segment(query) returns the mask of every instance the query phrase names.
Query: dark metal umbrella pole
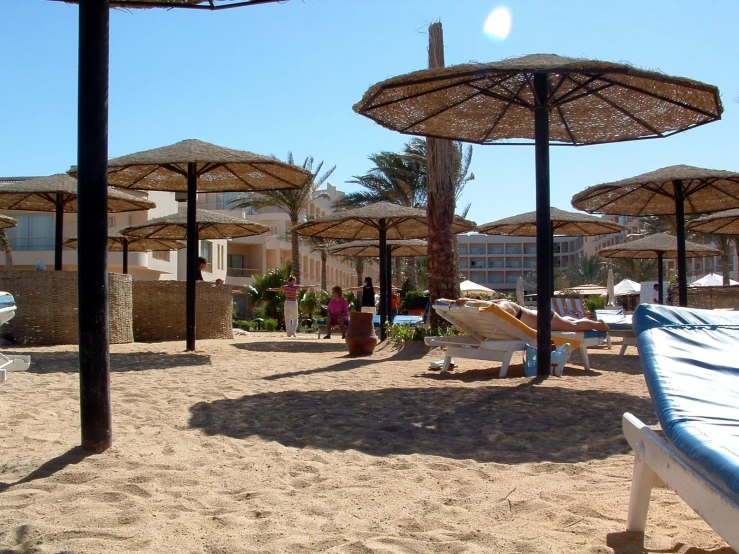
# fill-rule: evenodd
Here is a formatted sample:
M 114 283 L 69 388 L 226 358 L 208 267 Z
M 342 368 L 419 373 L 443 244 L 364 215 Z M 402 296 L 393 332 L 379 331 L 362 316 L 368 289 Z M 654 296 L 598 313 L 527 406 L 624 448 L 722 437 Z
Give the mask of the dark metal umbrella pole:
M 387 287 L 386 278 L 388 266 L 386 236 L 387 238 L 387 226 L 385 217 L 378 220 L 379 236 L 380 292 L 380 304 L 379 308 L 380 324 L 380 341 L 384 341 L 386 337 L 386 333 L 385 324 L 387 312 Z
M 537 225 L 537 370 L 537 374 L 541 376 L 549 375 L 551 364 L 551 297 L 553 284 L 552 273 L 553 268 L 550 209 L 549 135 L 548 78 L 546 73 L 534 73 L 534 85 L 536 97 L 536 104 L 534 112 L 535 126 L 536 187 Z
M 191 162 L 187 164 L 187 231 L 186 240 L 187 244 L 186 265 L 186 351 L 195 351 L 196 324 L 195 320 L 196 302 L 196 275 L 198 268 L 198 232 L 196 220 L 197 175 L 195 163 Z
M 677 179 L 673 182 L 674 186 L 675 210 L 677 223 L 678 279 L 678 288 L 679 306 L 684 307 L 688 307 L 687 286 L 687 270 L 686 249 L 685 242 L 686 238 L 685 225 L 685 209 L 684 205 L 685 199 L 683 184 L 683 180 Z M 660 278 L 660 302 L 662 298 L 662 282 Z
M 107 263 L 107 198 L 108 121 L 107 102 L 108 98 L 109 22 L 109 6 L 107 0 L 87 0 L 79 5 L 78 169 L 78 247 L 80 402 L 82 448 L 100 453 L 112 445 L 112 415 L 109 372 L 109 331 Z

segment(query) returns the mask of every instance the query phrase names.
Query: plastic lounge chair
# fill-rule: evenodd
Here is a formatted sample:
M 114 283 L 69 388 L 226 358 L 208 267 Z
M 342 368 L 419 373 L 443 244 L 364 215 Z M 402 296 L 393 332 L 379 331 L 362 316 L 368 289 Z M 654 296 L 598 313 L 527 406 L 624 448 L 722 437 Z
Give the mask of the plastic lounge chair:
M 448 364 L 452 357 L 480 359 L 503 362 L 500 372 L 501 377 L 506 375 L 513 352 L 523 350 L 526 344 L 536 346 L 537 332 L 493 303 L 484 301 L 469 301 L 461 307 L 450 300 L 439 299 L 433 307 L 440 316 L 467 334 L 463 336 L 437 337 L 425 337 L 426 345 L 446 348 L 445 361 L 442 372 L 446 371 Z M 558 346 L 569 342 L 574 350 L 579 348 L 585 369 L 590 369 L 587 347 L 598 344 L 605 333 L 587 332 L 560 333 L 552 333 L 552 341 Z
M 632 314 L 624 314 L 622 309 L 616 310 L 596 310 L 595 315 L 596 319 L 604 321 L 609 327 L 607 342 L 608 348 L 611 349 L 611 337 L 621 337 L 622 339 L 619 356 L 624 356 L 627 346 L 632 345 L 637 345 L 637 338 L 632 326 Z
M 582 300 L 578 297 L 568 297 L 556 296 L 551 299 L 552 309 L 558 314 L 563 317 L 570 317 L 581 318 L 586 317 L 586 311 L 582 304 Z
M 623 433 L 636 454 L 634 466 L 627 530 L 644 532 L 652 487 L 665 485 L 673 490 L 693 509 L 735 550 L 739 549 L 739 407 L 739 313 L 721 312 L 643 304 L 634 313 L 634 329 L 638 336 L 640 357 L 646 381 L 663 434 L 659 434 L 629 413 L 623 415 Z
M 5 382 L 7 378 L 7 371 L 26 371 L 30 366 L 30 355 L 13 355 L 0 353 L 0 382 Z M 10 293 L 6 292 L 0 291 L 0 326 L 11 320 L 15 315 L 17 308 L 14 298 Z

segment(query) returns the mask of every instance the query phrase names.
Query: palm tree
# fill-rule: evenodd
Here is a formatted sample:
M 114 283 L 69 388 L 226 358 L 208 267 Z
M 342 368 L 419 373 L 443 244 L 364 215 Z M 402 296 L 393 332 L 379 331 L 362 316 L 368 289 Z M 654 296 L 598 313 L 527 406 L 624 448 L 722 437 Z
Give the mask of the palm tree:
M 658 274 L 657 263 L 657 259 L 612 258 L 611 263 L 613 264 L 614 274 L 616 278 L 621 279 L 627 278 L 636 282 L 656 280 Z
M 588 256 L 587 254 L 581 253 L 578 258 L 577 262 L 568 266 L 566 270 L 566 274 L 567 280 L 570 286 L 574 286 L 591 283 L 596 284 L 601 283 L 605 283 L 606 277 L 605 265 L 602 259 L 598 255 Z
M 316 196 L 317 191 L 333 172 L 336 166 L 319 175 L 323 166 L 322 160 L 314 170 L 314 160 L 313 156 L 308 156 L 301 166 L 310 172 L 312 176 L 302 188 L 268 191 L 253 193 L 249 196 L 235 200 L 232 204 L 232 208 L 251 208 L 257 210 L 268 208 L 277 208 L 287 213 L 290 219 L 291 227 L 295 227 L 298 223 L 301 215 L 307 208 L 309 204 Z M 299 237 L 297 233 L 291 230 L 292 260 L 292 269 L 299 285 L 301 281 L 301 275 L 299 243 Z M 292 152 L 288 152 L 286 162 L 294 165 Z
M 6 272 L 11 272 L 13 268 L 12 248 L 11 247 L 9 238 L 4 230 L 0 230 L 0 248 L 4 249 L 5 253 L 5 266 Z
M 309 247 L 313 252 L 317 252 L 320 254 L 321 262 L 321 291 L 328 291 L 327 280 L 326 274 L 328 253 L 330 247 L 338 244 L 338 241 L 316 237 L 307 236 L 301 238 Z
M 732 252 L 733 243 L 731 235 L 715 234 L 706 234 L 705 236 L 720 253 L 722 269 L 723 286 L 730 286 L 729 261 Z
M 426 208 L 428 195 L 427 160 L 427 145 L 425 139 L 413 138 L 406 144 L 402 153 L 396 153 L 384 151 L 369 157 L 375 166 L 362 176 L 356 176 L 348 183 L 361 185 L 365 190 L 347 194 L 334 205 L 339 208 L 359 207 L 382 201 L 389 202 L 409 207 Z M 455 198 L 459 198 L 465 185 L 475 177 L 469 172 L 472 156 L 472 145 L 465 148 L 462 142 L 453 142 L 453 159 Z M 407 278 L 412 289 L 417 288 L 416 258 L 409 257 L 406 262 Z M 396 278 L 401 279 L 399 265 L 396 265 Z M 456 260 L 456 252 L 451 256 Z

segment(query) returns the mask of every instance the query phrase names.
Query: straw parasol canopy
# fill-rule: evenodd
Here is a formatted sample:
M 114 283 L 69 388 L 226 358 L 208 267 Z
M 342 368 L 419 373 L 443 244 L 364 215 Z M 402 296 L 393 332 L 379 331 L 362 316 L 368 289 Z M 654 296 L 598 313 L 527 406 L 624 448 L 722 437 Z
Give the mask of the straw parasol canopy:
M 365 240 L 367 241 L 354 241 L 332 246 L 327 249 L 330 253 L 344 256 L 375 257 L 379 257 L 379 241 Z M 428 243 L 424 240 L 416 239 L 410 239 L 406 240 L 387 240 L 386 245 L 392 256 L 404 257 L 425 256 L 427 252 Z
M 196 218 L 199 240 L 216 240 L 252 236 L 269 232 L 269 227 L 243 219 L 203 209 L 196 209 Z M 187 215 L 177 213 L 153 219 L 120 229 L 120 233 L 125 236 L 142 239 L 179 241 L 185 239 L 187 234 Z
M 193 174 L 197 180 L 197 192 L 260 191 L 302 187 L 311 177 L 310 172 L 301 167 L 259 154 L 227 148 L 194 139 L 189 139 L 167 146 L 140 152 L 108 160 L 109 185 L 131 189 L 176 192 L 188 192 L 189 165 L 194 163 Z M 75 173 L 76 168 L 71 168 L 70 172 Z
M 632 241 L 603 248 L 597 252 L 601 257 L 612 258 L 658 259 L 658 277 L 659 299 L 664 298 L 663 291 L 663 258 L 678 258 L 680 243 L 676 237 L 667 233 L 657 233 Z M 683 245 L 686 257 L 714 256 L 720 254 L 717 250 L 710 246 L 684 240 Z
M 239 218 L 207 210 L 197 209 L 195 213 L 195 227 L 193 227 L 188 214 L 172 214 L 120 229 L 121 235 L 143 239 L 172 240 L 182 240 L 189 236 L 190 230 L 195 229 L 200 239 L 208 239 L 215 240 L 251 236 L 269 232 L 269 227 Z M 187 271 L 186 296 L 186 306 L 192 306 L 192 314 L 188 313 L 186 324 L 187 344 L 187 350 L 195 350 L 195 284 L 197 264 L 197 249 L 195 253 L 192 257 L 193 271 Z M 190 252 L 188 252 L 187 263 L 191 263 Z
M 739 207 L 739 173 L 727 171 L 707 169 L 684 165 L 675 165 L 620 181 L 593 186 L 575 195 L 571 204 L 576 208 L 592 212 L 640 216 L 647 215 L 676 215 L 678 248 L 678 276 L 679 302 L 681 306 L 687 306 L 687 266 L 682 244 L 685 243 L 685 215 L 710 212 Z
M 5 229 L 10 228 L 17 226 L 17 221 L 12 217 L 0 214 L 0 231 Z
M 700 217 L 692 221 L 687 224 L 687 229 L 691 231 L 712 234 L 720 234 L 739 235 L 739 209 L 730 209 Z
M 183 241 L 164 239 L 146 239 L 127 236 L 120 233 L 120 229 L 112 228 L 108 230 L 108 251 L 123 251 L 123 273 L 128 274 L 128 252 L 169 251 L 178 250 L 187 246 Z M 77 247 L 77 238 L 70 238 L 63 242 L 65 246 L 76 249 Z
M 670 259 L 677 257 L 677 238 L 667 233 L 658 233 L 635 240 L 602 248 L 597 252 L 601 257 L 609 258 L 657 259 L 661 257 Z M 688 241 L 685 244 L 687 257 L 715 256 L 720 253 L 712 246 Z
M 553 266 L 550 221 L 549 144 L 581 145 L 664 137 L 719 119 L 723 110 L 717 88 L 700 82 L 638 69 L 626 64 L 562 57 L 550 54 L 536 54 L 485 64 L 469 64 L 424 70 L 386 80 L 371 87 L 354 107 L 355 111 L 388 128 L 409 134 L 488 144 L 502 144 L 520 140 L 519 144 L 536 144 L 537 265 L 540 273 L 537 281 L 538 375 L 549 375 L 551 326 L 548 314 L 550 309 Z
M 78 191 L 77 180 L 65 174 L 56 174 L 48 177 L 34 178 L 0 185 L 0 209 L 52 212 L 56 213 L 55 246 L 55 270 L 62 270 L 63 213 L 75 213 L 78 209 L 77 205 Z M 107 208 L 109 213 L 148 210 L 157 206 L 146 198 L 142 198 L 108 187 L 107 192 L 108 197 Z
M 307 169 L 266 156 L 219 146 L 194 139 L 189 139 L 167 146 L 123 156 L 108 161 L 108 184 L 124 188 L 187 193 L 187 217 L 189 232 L 187 238 L 187 273 L 189 286 L 192 290 L 188 297 L 185 317 L 188 321 L 187 350 L 195 350 L 195 275 L 197 263 L 198 226 L 195 221 L 196 199 L 197 192 L 215 192 L 260 191 L 301 188 L 314 177 Z M 70 173 L 77 171 L 73 166 Z
M 586 214 L 563 211 L 557 208 L 550 208 L 550 218 L 553 235 L 583 236 L 618 233 L 627 229 L 623 225 Z M 477 226 L 478 233 L 496 235 L 536 236 L 536 212 L 529 212 Z
M 428 237 L 428 220 L 426 210 L 398 205 L 387 202 L 379 202 L 362 207 L 338 211 L 326 216 L 307 221 L 293 228 L 300 235 L 334 239 L 353 240 L 369 240 L 378 241 L 380 264 L 380 339 L 385 340 L 385 321 L 390 312 L 390 272 L 388 240 L 417 239 Z M 452 232 L 458 233 L 468 232 L 474 229 L 475 223 L 455 216 Z
M 217 10 L 245 6 L 278 2 L 285 2 L 289 0 L 109 0 L 110 7 L 127 8 L 153 8 L 157 7 L 170 8 L 183 8 L 207 10 Z M 69 3 L 78 4 L 80 0 L 54 0 Z

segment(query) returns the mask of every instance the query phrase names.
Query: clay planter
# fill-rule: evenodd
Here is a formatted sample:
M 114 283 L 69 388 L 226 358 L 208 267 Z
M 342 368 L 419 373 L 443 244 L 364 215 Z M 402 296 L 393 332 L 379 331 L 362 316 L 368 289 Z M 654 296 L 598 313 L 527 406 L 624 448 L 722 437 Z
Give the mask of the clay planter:
M 365 356 L 373 354 L 375 346 L 377 345 L 378 339 L 374 329 L 373 320 L 373 314 L 364 312 L 351 312 L 349 325 L 346 334 L 346 343 L 350 355 L 361 356 Z

